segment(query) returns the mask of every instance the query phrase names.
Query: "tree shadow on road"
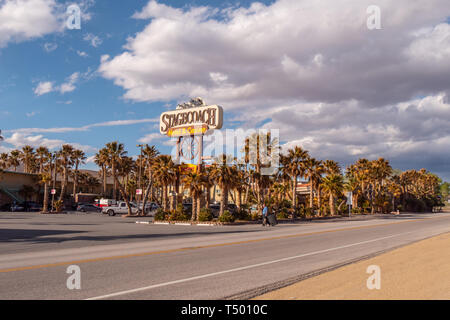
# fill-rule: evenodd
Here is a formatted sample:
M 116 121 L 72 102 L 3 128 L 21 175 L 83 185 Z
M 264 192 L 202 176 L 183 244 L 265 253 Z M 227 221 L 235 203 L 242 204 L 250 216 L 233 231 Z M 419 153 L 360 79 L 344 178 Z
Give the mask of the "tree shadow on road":
M 70 241 L 104 242 L 111 241 L 116 241 L 120 242 L 124 240 L 146 240 L 162 238 L 171 238 L 188 237 L 203 236 L 221 234 L 234 234 L 255 232 L 259 232 L 262 230 L 242 230 L 226 231 L 216 230 L 213 232 L 191 232 L 169 233 L 145 233 L 137 234 L 115 235 L 80 235 L 89 231 L 75 230 L 49 230 L 27 229 L 0 229 L 0 242 L 6 243 L 10 242 L 19 243 L 17 242 L 32 243 L 62 243 Z

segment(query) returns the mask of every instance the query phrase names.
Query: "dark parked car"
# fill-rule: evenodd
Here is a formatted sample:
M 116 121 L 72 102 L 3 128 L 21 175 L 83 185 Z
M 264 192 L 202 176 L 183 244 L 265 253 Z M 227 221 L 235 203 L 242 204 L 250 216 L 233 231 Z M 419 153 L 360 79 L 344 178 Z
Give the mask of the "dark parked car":
M 82 212 L 96 212 L 100 213 L 102 210 L 102 209 L 92 204 L 79 204 L 77 207 L 77 211 Z
M 220 204 L 211 204 L 210 207 L 212 215 L 216 218 L 220 217 L 219 216 L 220 210 Z M 237 211 L 237 206 L 234 204 L 228 204 L 225 209 L 226 210 L 228 210 L 231 214 L 235 214 Z
M 0 207 L 0 212 L 6 212 L 11 211 L 12 204 L 10 202 L 9 204 L 5 204 L 1 206 Z
M 42 211 L 42 206 L 39 204 L 35 202 L 26 202 L 24 203 L 25 211 L 30 212 L 38 212 Z
M 25 210 L 25 209 L 24 205 L 20 204 L 15 204 L 11 205 L 11 212 L 24 212 Z

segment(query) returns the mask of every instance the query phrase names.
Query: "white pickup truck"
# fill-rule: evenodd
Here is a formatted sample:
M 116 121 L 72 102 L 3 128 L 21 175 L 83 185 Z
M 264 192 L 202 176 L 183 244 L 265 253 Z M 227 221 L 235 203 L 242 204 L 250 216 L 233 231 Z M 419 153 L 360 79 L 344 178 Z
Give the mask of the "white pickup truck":
M 107 214 L 110 216 L 114 216 L 117 214 L 128 214 L 128 208 L 125 201 L 118 201 L 116 205 L 102 207 L 102 212 L 103 214 Z M 136 205 L 132 203 L 130 203 L 133 215 L 134 214 L 138 213 L 138 209 Z

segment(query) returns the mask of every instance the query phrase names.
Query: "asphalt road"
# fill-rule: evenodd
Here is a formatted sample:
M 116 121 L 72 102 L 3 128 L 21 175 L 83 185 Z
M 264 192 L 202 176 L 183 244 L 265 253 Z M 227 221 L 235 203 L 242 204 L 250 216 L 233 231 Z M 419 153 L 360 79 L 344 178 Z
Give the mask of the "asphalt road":
M 439 234 L 450 231 L 450 213 L 387 216 L 372 218 L 337 219 L 332 221 L 280 225 L 269 228 L 256 225 L 212 227 L 208 226 L 176 226 L 135 224 L 136 219 L 104 216 L 97 214 L 40 215 L 32 213 L 0 213 L 0 299 L 205 299 L 244 298 L 263 293 L 312 272 L 338 265 Z M 81 290 L 69 290 L 66 285 L 69 276 L 66 272 L 69 265 L 78 265 L 81 271 Z

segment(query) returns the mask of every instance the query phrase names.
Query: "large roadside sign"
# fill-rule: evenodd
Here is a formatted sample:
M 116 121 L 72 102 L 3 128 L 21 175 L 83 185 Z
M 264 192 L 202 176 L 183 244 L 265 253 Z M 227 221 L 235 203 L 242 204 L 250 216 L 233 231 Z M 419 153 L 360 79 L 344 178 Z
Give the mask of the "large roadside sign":
M 198 134 L 203 134 L 210 130 L 221 129 L 223 124 L 223 111 L 222 107 L 215 105 L 208 106 L 204 106 L 175 110 L 162 113 L 160 117 L 160 133 L 165 135 L 174 136 L 182 136 Z

